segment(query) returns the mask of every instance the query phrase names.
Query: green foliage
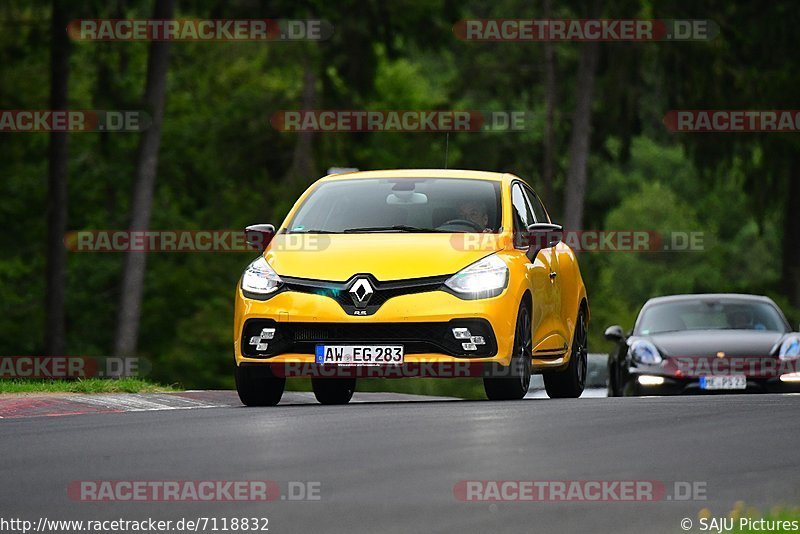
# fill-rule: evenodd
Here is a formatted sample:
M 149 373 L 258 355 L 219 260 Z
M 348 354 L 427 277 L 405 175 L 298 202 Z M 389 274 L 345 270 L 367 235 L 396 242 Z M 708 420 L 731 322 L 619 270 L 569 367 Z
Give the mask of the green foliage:
M 611 347 L 602 337 L 603 329 L 612 324 L 620 324 L 626 329 L 631 328 L 639 308 L 648 298 L 675 293 L 732 292 L 770 293 L 779 278 L 780 245 L 775 220 L 760 220 L 750 211 L 748 195 L 738 186 L 736 172 L 727 174 L 718 180 L 701 180 L 695 166 L 679 145 L 661 145 L 647 138 L 634 138 L 628 162 L 615 161 L 617 142 L 614 138 L 607 141 L 607 149 L 613 158 L 596 166 L 595 175 L 597 186 L 591 189 L 590 204 L 612 206 L 599 227 L 609 230 L 651 231 L 663 239 L 652 242 L 658 250 L 643 252 L 603 252 L 584 254 L 581 260 L 590 293 L 593 317 L 590 333 L 593 350 Z M 691 250 L 683 250 L 693 234 L 698 235 Z

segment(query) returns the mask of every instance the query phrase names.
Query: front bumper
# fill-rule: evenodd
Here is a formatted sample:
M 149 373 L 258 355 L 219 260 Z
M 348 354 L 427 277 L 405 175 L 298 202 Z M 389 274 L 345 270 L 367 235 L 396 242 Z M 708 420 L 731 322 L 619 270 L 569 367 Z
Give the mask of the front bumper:
M 494 356 L 497 352 L 496 340 L 491 325 L 484 319 L 473 319 L 457 318 L 446 322 L 341 323 L 303 322 L 290 322 L 278 323 L 271 319 L 249 319 L 244 323 L 240 346 L 241 354 L 248 358 L 271 359 L 282 354 L 315 354 L 317 344 L 399 344 L 404 346 L 406 354 L 439 353 L 457 357 L 474 359 Z M 464 339 L 456 339 L 452 333 L 454 328 L 467 328 L 473 336 L 479 336 L 483 342 L 469 351 L 463 348 Z M 262 341 L 259 334 L 266 328 L 271 339 Z
M 680 378 L 668 376 L 661 376 L 664 380 L 663 384 L 657 385 L 643 385 L 638 382 L 638 375 L 634 374 L 622 390 L 625 396 L 642 396 L 653 395 L 658 396 L 681 395 L 733 394 L 742 393 L 795 393 L 800 392 L 800 382 L 782 382 L 778 376 L 772 377 L 747 377 L 746 389 L 732 390 L 709 390 L 701 389 L 699 377 L 689 378 Z
M 265 301 L 248 298 L 237 288 L 234 324 L 234 352 L 237 364 L 315 364 L 314 346 L 318 343 L 361 343 L 365 344 L 400 343 L 405 345 L 405 363 L 442 363 L 474 361 L 506 365 L 510 363 L 518 303 L 508 288 L 497 297 L 477 300 L 463 300 L 444 291 L 433 291 L 395 296 L 383 303 L 373 314 L 366 316 L 349 315 L 335 299 L 326 296 L 289 291 L 282 292 Z M 452 327 L 471 326 L 487 340 L 481 351 L 459 351 L 451 332 Z M 248 349 L 254 331 L 260 331 L 265 325 L 275 328 L 275 341 L 268 350 L 256 352 Z

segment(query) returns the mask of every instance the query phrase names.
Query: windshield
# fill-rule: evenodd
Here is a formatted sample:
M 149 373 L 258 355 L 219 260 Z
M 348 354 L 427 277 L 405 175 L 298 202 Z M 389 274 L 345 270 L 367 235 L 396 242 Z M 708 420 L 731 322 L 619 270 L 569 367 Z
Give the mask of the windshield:
M 775 307 L 768 303 L 736 299 L 699 299 L 691 301 L 667 302 L 650 306 L 645 309 L 637 324 L 637 335 L 649 335 L 667 332 L 693 330 L 748 330 L 778 332 L 786 332 L 787 328 L 784 320 Z
M 305 200 L 287 227 L 288 233 L 312 233 L 431 232 L 499 232 L 501 223 L 500 183 L 486 180 L 447 178 L 415 178 L 383 179 L 378 178 L 342 180 L 321 183 Z

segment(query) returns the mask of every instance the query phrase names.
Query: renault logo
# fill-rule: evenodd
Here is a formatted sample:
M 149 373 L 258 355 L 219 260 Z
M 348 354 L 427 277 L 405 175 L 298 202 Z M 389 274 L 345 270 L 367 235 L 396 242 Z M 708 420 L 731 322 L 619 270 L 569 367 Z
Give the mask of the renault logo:
M 374 292 L 374 290 L 367 278 L 359 278 L 352 286 L 349 290 L 350 295 L 354 303 L 357 308 L 364 308 L 366 307 Z

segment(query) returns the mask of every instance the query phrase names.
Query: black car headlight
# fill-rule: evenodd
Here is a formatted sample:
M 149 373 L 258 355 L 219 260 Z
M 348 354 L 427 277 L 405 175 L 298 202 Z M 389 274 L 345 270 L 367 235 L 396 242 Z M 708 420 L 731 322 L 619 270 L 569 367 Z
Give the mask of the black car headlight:
M 655 345 L 651 342 L 646 340 L 637 340 L 632 342 L 629 348 L 629 354 L 634 361 L 638 363 L 650 365 L 656 365 L 661 363 L 663 359 Z
M 779 351 L 779 358 L 782 360 L 794 360 L 800 358 L 800 336 L 793 335 L 786 338 L 781 345 Z

